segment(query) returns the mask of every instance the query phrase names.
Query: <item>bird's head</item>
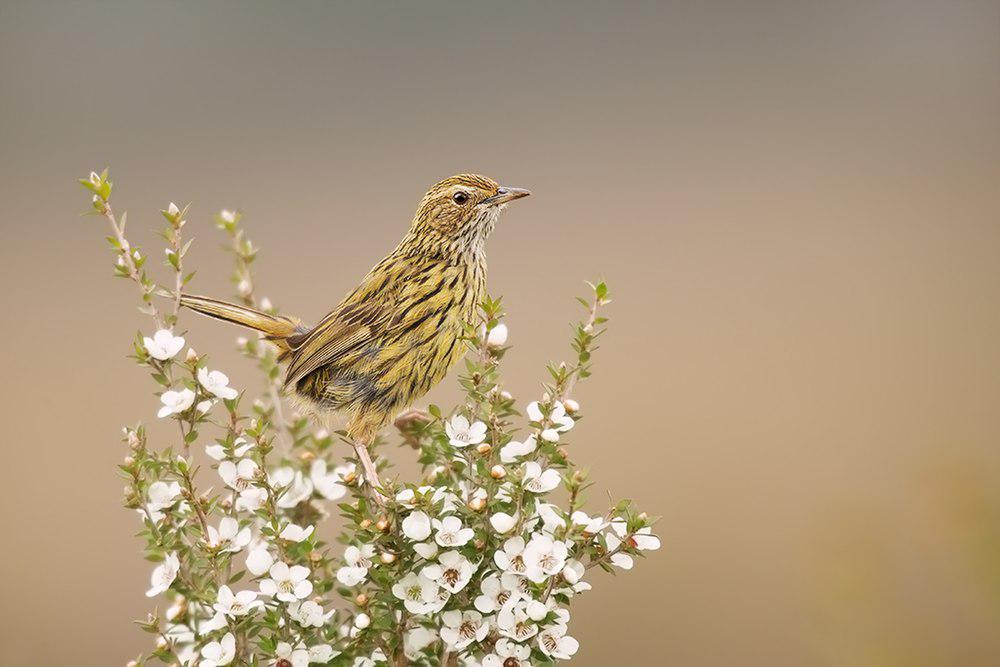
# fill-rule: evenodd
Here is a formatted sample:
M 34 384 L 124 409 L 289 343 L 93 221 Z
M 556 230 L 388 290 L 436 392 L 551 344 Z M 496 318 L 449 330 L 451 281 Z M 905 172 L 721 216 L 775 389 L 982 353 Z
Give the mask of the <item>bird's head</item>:
M 422 246 L 447 251 L 461 251 L 481 249 L 482 244 L 492 231 L 499 215 L 507 203 L 531 194 L 527 189 L 502 186 L 491 178 L 474 174 L 460 174 L 441 181 L 432 186 L 422 199 L 413 220 L 410 233 L 413 240 Z

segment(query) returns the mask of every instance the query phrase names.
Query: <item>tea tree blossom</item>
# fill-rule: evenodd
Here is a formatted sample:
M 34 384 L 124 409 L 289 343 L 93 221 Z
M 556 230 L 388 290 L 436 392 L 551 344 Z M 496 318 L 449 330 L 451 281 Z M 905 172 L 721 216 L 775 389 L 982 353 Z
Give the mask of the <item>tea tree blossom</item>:
M 179 560 L 176 553 L 170 553 L 164 558 L 163 562 L 156 567 L 151 576 L 151 586 L 146 593 L 146 597 L 153 597 L 166 591 L 174 581 L 180 568 Z
M 598 579 L 589 573 L 633 566 L 635 555 L 660 548 L 650 519 L 626 500 L 598 510 L 584 509 L 589 481 L 559 441 L 579 424 L 578 382 L 591 375 L 595 342 L 606 322 L 601 309 L 610 301 L 604 283 L 592 285 L 584 319 L 573 330 L 571 359 L 548 367 L 541 398 L 523 406 L 504 388 L 500 370 L 509 337 L 500 302 L 486 297 L 461 342 L 467 355 L 455 372 L 465 397 L 446 409 L 435 406 L 398 426 L 399 434 L 384 430 L 369 448 L 376 470 L 385 471 L 379 497 L 373 497 L 340 433 L 322 427 L 282 400 L 283 375 L 276 350 L 265 340 L 241 337 L 236 348 L 262 372 L 260 384 L 238 389 L 208 362 L 216 353 L 179 356 L 185 345 L 179 298 L 193 274 L 185 265 L 188 207 L 172 204 L 163 211 L 168 281 L 157 283 L 147 256 L 125 238 L 123 221 L 111 205 L 112 185 L 105 171 L 81 180 L 90 193 L 90 210 L 111 228 L 114 273 L 135 285 L 154 334 L 131 339 L 134 363 L 150 377 L 161 399 L 158 413 L 172 428 L 128 427 L 123 433 L 129 456 L 119 468 L 126 481 L 124 505 L 144 517 L 139 536 L 145 556 L 156 563 L 147 595 L 167 594 L 165 615 L 152 614 L 138 625 L 151 635 L 150 652 L 138 664 L 262 665 L 437 666 L 527 667 L 571 659 L 581 648 L 570 632 L 568 607 Z M 240 303 L 267 312 L 280 312 L 259 296 L 251 268 L 260 250 L 245 236 L 239 211 L 225 210 L 213 218 L 228 239 L 235 265 L 232 277 Z M 394 441 L 412 448 L 422 470 L 420 480 L 396 479 L 391 468 L 405 452 Z M 320 525 L 338 512 L 344 527 L 333 548 Z
M 446 423 L 445 428 L 446 433 L 449 439 L 449 443 L 454 447 L 461 448 L 479 444 L 485 440 L 487 428 L 483 422 L 479 421 L 470 424 L 469 420 L 464 415 L 455 415 L 451 420 Z
M 313 585 L 307 578 L 309 574 L 309 569 L 300 565 L 289 566 L 283 562 L 278 562 L 273 564 L 269 570 L 270 578 L 260 581 L 260 594 L 272 596 L 283 602 L 290 602 L 307 598 L 313 592 Z
M 154 333 L 152 337 L 143 337 L 143 344 L 145 349 L 151 357 L 158 360 L 165 361 L 174 357 L 184 347 L 185 339 L 180 336 L 174 336 L 170 330 L 164 329 L 160 329 Z
M 223 585 L 219 588 L 217 600 L 213 606 L 216 611 L 230 617 L 244 616 L 254 610 L 263 606 L 261 602 L 256 600 L 258 594 L 254 591 L 245 590 L 234 594 L 228 585 Z
M 560 624 L 547 627 L 538 634 L 537 643 L 542 652 L 546 655 L 552 658 L 564 660 L 569 660 L 577 651 L 579 647 L 577 640 L 572 637 L 566 635 L 567 630 L 567 626 Z
M 163 418 L 171 415 L 183 413 L 190 409 L 194 402 L 196 395 L 192 390 L 185 388 L 179 391 L 169 390 L 164 392 L 160 397 L 162 406 L 157 413 L 158 418 Z
M 199 667 L 212 667 L 228 665 L 232 662 L 236 654 L 236 646 L 235 637 L 232 632 L 228 632 L 220 641 L 214 641 L 210 642 L 203 647 L 201 651 L 202 659 L 199 663 Z
M 258 464 L 250 458 L 245 458 L 235 463 L 229 460 L 221 462 L 218 468 L 219 475 L 226 484 L 228 486 L 241 493 L 247 490 L 254 482 L 257 476 L 259 469 Z
M 486 638 L 489 631 L 489 624 L 484 621 L 482 614 L 476 611 L 464 611 L 453 610 L 443 612 L 441 616 L 443 623 L 440 633 L 441 639 L 454 651 L 460 651 L 473 642 L 479 642 Z
M 220 521 L 218 529 L 209 524 L 207 542 L 210 547 L 221 550 L 235 553 L 240 551 L 250 543 L 251 537 L 251 531 L 249 527 L 240 528 L 237 520 L 231 517 L 224 517 Z
M 453 516 L 448 516 L 441 520 L 435 519 L 432 521 L 435 531 L 435 540 L 437 544 L 443 547 L 456 547 L 463 546 L 471 540 L 475 532 L 472 529 L 464 527 L 461 520 L 457 517 Z
M 147 491 L 148 500 L 146 507 L 149 519 L 154 522 L 158 522 L 163 518 L 164 514 L 163 510 L 173 507 L 176 504 L 181 493 L 180 485 L 176 482 L 167 483 L 162 481 L 156 481 L 150 485 Z
M 312 534 L 314 530 L 314 526 L 308 526 L 304 528 L 295 524 L 289 524 L 283 528 L 279 535 L 280 538 L 286 540 L 294 542 L 301 542 L 309 538 Z
M 506 638 L 501 638 L 495 644 L 492 653 L 486 655 L 482 661 L 482 667 L 531 667 L 530 657 L 531 649 L 528 645 L 520 644 Z
M 468 584 L 476 569 L 471 562 L 457 551 L 447 551 L 438 555 L 437 562 L 427 566 L 420 571 L 422 575 L 434 581 L 443 588 L 452 593 L 458 593 Z
M 198 370 L 197 376 L 200 383 L 206 391 L 222 399 L 231 400 L 237 397 L 238 393 L 235 389 L 228 386 L 230 378 L 220 371 L 211 371 L 203 367 Z
M 533 461 L 528 461 L 523 466 L 524 475 L 523 480 L 523 485 L 525 489 L 534 493 L 547 493 L 560 485 L 560 476 L 557 470 L 551 469 L 542 469 L 538 463 Z
M 431 521 L 428 515 L 422 511 L 413 511 L 402 522 L 401 527 L 404 535 L 411 540 L 417 542 L 421 542 L 427 539 L 431 532 Z

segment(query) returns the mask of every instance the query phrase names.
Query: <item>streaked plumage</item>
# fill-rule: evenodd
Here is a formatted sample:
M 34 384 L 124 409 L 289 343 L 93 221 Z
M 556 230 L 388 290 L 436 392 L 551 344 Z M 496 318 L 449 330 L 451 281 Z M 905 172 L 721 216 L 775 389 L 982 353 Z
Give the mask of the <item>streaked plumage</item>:
M 272 315 L 205 297 L 183 295 L 182 304 L 198 312 L 255 329 L 281 349 L 281 358 L 287 365 L 285 390 L 321 416 L 336 411 L 348 415 L 347 431 L 356 441 L 367 444 L 400 409 L 410 405 L 444 377 L 450 367 L 462 356 L 463 324 L 474 320 L 476 306 L 484 297 L 487 270 L 484 245 L 506 203 L 529 194 L 524 190 L 503 187 L 485 176 L 462 174 L 437 183 L 424 195 L 409 230 L 395 250 L 374 267 L 355 290 L 313 328 L 304 327 L 294 318 Z

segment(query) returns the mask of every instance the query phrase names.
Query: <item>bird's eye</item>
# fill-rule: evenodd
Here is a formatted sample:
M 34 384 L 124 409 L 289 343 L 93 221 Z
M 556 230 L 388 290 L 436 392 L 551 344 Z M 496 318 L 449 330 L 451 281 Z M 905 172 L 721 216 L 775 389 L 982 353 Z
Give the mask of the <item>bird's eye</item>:
M 456 204 L 460 205 L 464 205 L 468 201 L 469 197 L 466 193 L 462 192 L 458 192 L 453 195 L 453 200 Z

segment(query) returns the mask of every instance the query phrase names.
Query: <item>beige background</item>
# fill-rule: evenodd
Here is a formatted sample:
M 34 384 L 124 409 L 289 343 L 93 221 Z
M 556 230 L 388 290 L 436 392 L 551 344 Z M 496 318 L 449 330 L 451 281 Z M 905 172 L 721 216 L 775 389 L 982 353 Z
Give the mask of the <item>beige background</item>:
M 197 290 L 228 295 L 227 266 L 209 216 L 222 207 L 242 207 L 253 238 L 264 248 L 259 275 L 262 291 L 287 310 L 314 321 L 396 242 L 427 185 L 457 171 L 476 170 L 536 193 L 510 210 L 490 242 L 491 291 L 505 298 L 511 327 L 510 386 L 525 401 L 537 395 L 546 360 L 563 358 L 582 280 L 603 275 L 614 290 L 613 320 L 592 379 L 578 390 L 587 415 L 571 438 L 576 459 L 596 471 L 595 509 L 611 491 L 659 515 L 664 548 L 626 577 L 596 576 L 595 591 L 574 606 L 579 665 L 993 665 L 1000 662 L 1000 345 L 1000 7 L 994 2 L 745 3 L 281 3 L 0 2 L 0 262 L 4 299 L 0 656 L 4 664 L 118 665 L 147 645 L 129 620 L 144 614 L 149 567 L 137 554 L 136 517 L 119 507 L 120 425 L 155 416 L 151 383 L 125 359 L 133 330 L 149 326 L 134 310 L 133 289 L 112 279 L 99 221 L 78 218 L 86 199 L 74 180 L 94 167 L 110 166 L 135 237 L 154 248 L 151 231 L 167 201 L 190 202 Z M 255 371 L 232 350 L 233 331 L 190 318 L 191 339 L 242 384 L 256 381 Z M 442 403 L 456 395 L 450 382 L 431 396 Z

